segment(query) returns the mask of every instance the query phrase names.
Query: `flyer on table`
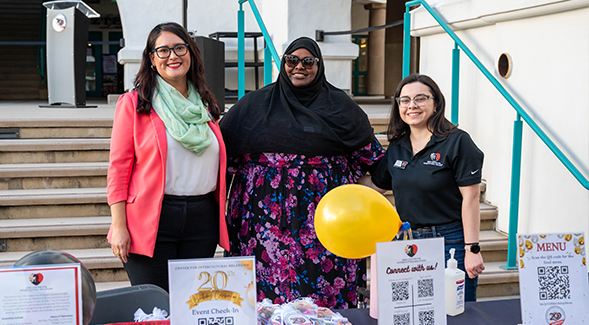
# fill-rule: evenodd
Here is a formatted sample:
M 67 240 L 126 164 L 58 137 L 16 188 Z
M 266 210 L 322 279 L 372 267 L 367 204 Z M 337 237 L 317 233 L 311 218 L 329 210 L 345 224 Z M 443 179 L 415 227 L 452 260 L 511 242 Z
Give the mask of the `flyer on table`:
M 63 325 L 82 325 L 83 316 L 82 311 L 82 291 L 80 263 L 45 266 L 35 266 L 4 268 L 0 268 L 0 281 L 1 285 L 0 296 L 0 324 L 7 325 L 28 325 L 32 324 Z
M 552 325 L 569 324 L 589 324 L 589 289 L 587 272 L 584 233 L 559 233 L 557 234 L 518 234 L 519 270 L 520 295 L 523 324 L 548 324 Z
M 403 241 L 396 241 L 376 244 L 377 279 L 378 285 L 378 312 L 379 324 L 409 324 L 413 325 L 424 324 L 441 325 L 447 322 L 445 302 L 445 283 L 444 242 L 443 238 L 426 239 Z
M 171 325 L 191 324 L 225 324 L 256 325 L 256 296 L 255 263 L 254 257 L 231 257 L 227 258 L 195 259 L 173 260 L 168 262 L 169 273 L 170 305 Z

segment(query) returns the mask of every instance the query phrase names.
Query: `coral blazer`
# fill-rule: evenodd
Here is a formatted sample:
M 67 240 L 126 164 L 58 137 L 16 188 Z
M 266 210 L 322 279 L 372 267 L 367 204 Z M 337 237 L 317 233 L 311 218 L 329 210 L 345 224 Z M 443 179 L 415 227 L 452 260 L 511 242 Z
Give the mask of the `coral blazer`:
M 138 95 L 136 91 L 123 94 L 117 103 L 114 120 L 110 148 L 110 163 L 107 179 L 107 199 L 109 205 L 119 202 L 126 201 L 126 214 L 127 226 L 131 240 L 130 252 L 153 257 L 154 248 L 157 235 L 162 202 L 164 196 L 167 156 L 167 141 L 164 123 L 152 108 L 150 114 L 140 114 L 136 112 Z M 219 204 L 219 245 L 229 251 L 229 242 L 225 217 L 226 189 L 225 177 L 227 160 L 225 147 L 219 127 L 217 123 L 209 121 L 210 126 L 218 140 L 220 149 L 220 163 L 215 196 Z M 111 225 L 107 238 L 110 242 L 113 230 Z

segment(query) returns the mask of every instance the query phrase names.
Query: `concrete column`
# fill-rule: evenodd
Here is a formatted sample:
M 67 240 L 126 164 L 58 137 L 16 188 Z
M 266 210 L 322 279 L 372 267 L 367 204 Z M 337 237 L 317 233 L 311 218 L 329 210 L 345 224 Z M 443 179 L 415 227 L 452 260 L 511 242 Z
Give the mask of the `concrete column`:
M 351 29 L 351 0 L 257 0 L 256 3 L 262 17 L 279 55 L 282 55 L 287 46 L 295 39 L 301 36 L 307 36 L 314 39 L 316 30 L 339 31 Z M 119 63 L 124 64 L 125 80 L 125 89 L 130 91 L 141 61 L 141 54 L 145 46 L 148 33 L 158 23 L 172 21 L 182 24 L 182 0 L 117 0 L 126 45 L 118 54 Z M 237 13 L 239 6 L 238 0 L 189 0 L 188 11 L 188 31 L 196 31 L 196 35 L 207 36 L 211 33 L 221 31 L 237 31 Z M 350 93 L 351 85 L 351 63 L 358 55 L 358 46 L 352 43 L 350 34 L 339 36 L 326 36 L 324 42 L 319 43 L 325 61 L 326 75 L 329 82 Z M 260 31 L 248 2 L 243 4 L 246 18 L 246 32 Z M 236 39 L 221 39 L 225 43 L 226 61 L 236 61 L 237 53 Z M 234 70 L 226 69 L 226 86 L 231 86 L 237 83 L 237 75 Z M 249 60 L 253 47 L 250 39 L 246 43 L 246 59 Z M 260 51 L 263 43 L 260 37 L 258 44 Z M 275 70 L 274 79 L 278 75 Z
M 385 96 L 389 97 L 393 96 L 397 86 L 402 79 L 402 67 L 403 45 L 403 25 L 401 25 L 386 29 L 385 50 L 385 68 L 386 72 L 385 79 Z M 391 0 L 387 0 L 387 16 L 386 23 L 390 23 L 395 22 L 404 18 L 405 6 L 405 1 Z M 418 51 L 412 48 L 411 52 L 413 59 L 418 57 Z
M 272 0 L 262 0 L 255 2 L 263 5 L 262 16 L 269 32 L 272 36 L 279 55 L 283 54 L 288 45 L 295 39 L 301 36 L 305 36 L 315 39 L 315 30 L 334 31 L 351 30 L 351 0 L 284 0 L 280 1 Z M 335 86 L 351 94 L 352 68 L 352 61 L 358 57 L 358 46 L 351 42 L 351 35 L 328 36 L 322 42 L 318 43 L 321 49 L 325 63 L 326 76 L 328 81 Z
M 124 66 L 124 87 L 125 91 L 133 89 L 133 83 L 140 66 L 142 53 L 147 41 L 147 37 L 149 33 L 157 24 L 165 22 L 176 22 L 182 25 L 182 0 L 118 0 L 117 3 L 121 19 L 123 34 L 125 41 L 125 47 L 118 52 L 118 62 Z
M 378 30 L 369 32 L 368 43 L 368 59 L 367 88 L 367 94 L 373 96 L 383 96 L 385 92 L 384 82 L 385 78 L 385 29 Z M 384 25 L 386 22 L 386 4 L 376 3 L 365 5 L 365 9 L 370 10 L 369 23 L 370 27 Z

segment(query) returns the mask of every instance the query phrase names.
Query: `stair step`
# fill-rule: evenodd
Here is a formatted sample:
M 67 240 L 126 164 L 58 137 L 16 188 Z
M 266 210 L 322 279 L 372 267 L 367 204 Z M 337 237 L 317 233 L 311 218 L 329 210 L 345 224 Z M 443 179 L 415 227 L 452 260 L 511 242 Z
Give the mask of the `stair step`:
M 91 188 L 106 187 L 106 178 L 109 162 L 87 162 L 85 163 L 57 163 L 35 164 L 0 164 L 0 190 L 35 189 L 70 188 Z
M 21 128 L 19 132 L 19 136 L 21 139 L 44 138 L 53 138 L 51 139 L 60 138 L 111 138 L 112 127 L 89 127 L 81 128 L 77 127 L 67 128 Z
M 98 176 L 106 176 L 109 165 L 109 162 L 86 162 L 84 163 L 51 163 L 29 164 L 4 164 L 0 165 L 0 178 L 31 177 L 49 177 L 68 176 L 72 177 L 79 176 L 89 176 L 93 175 Z
M 488 204 L 481 201 L 480 206 L 480 221 L 481 223 L 480 230 L 495 230 L 495 221 L 498 216 L 498 212 L 497 207 Z
M 64 250 L 78 259 L 90 272 L 95 282 L 111 282 L 128 281 L 128 278 L 123 268 L 122 262 L 114 256 L 110 248 L 97 248 L 95 249 L 72 249 Z M 0 267 L 10 267 L 24 256 L 32 252 L 33 251 L 20 251 L 16 252 L 6 252 L 0 253 Z
M 75 249 L 108 248 L 109 245 L 106 239 L 106 235 L 110 226 L 111 220 L 111 216 L 104 216 L 100 217 L 84 217 L 41 219 L 0 220 L 0 238 L 6 239 L 6 246 L 7 252 L 24 251 L 33 251 L 49 248 L 62 250 Z
M 518 270 L 507 270 L 500 267 L 508 263 L 504 261 L 500 261 L 498 262 L 485 262 L 485 269 L 478 279 L 477 298 L 493 297 L 510 296 L 519 295 L 519 274 Z
M 67 138 L 69 139 L 18 139 L 0 140 L 0 152 L 18 152 L 41 151 L 61 151 L 84 150 L 109 150 L 110 144 L 110 139 L 103 139 L 99 138 L 93 139 Z
M 109 290 L 117 289 L 121 288 L 130 287 L 131 285 L 130 281 L 119 281 L 117 282 L 99 282 L 95 283 L 96 291 L 99 292 Z
M 388 140 L 387 139 L 387 135 L 385 134 L 376 134 L 375 136 L 376 138 L 384 149 L 387 149 L 389 144 Z
M 0 191 L 0 206 L 4 207 L 11 206 L 53 205 L 74 204 L 83 204 L 106 203 L 106 188 L 77 188 L 75 189 L 47 189 L 25 190 L 10 190 Z
M 114 111 L 114 107 L 103 110 L 108 112 L 106 117 L 99 109 L 82 109 L 52 108 L 40 108 L 36 107 L 27 113 L 43 115 L 36 118 L 24 117 L 18 114 L 4 114 L 0 120 L 0 128 L 92 128 L 112 128 Z M 19 103 L 12 104 L 8 103 L 3 105 L 13 106 L 8 110 L 17 110 L 25 106 Z M 42 105 L 47 103 L 38 103 Z
M 81 138 L 79 139 L 9 139 L 0 140 L 0 164 L 29 163 L 44 163 L 85 162 L 103 162 L 108 161 L 109 157 L 110 138 L 91 138 L 85 139 Z
M 78 259 L 90 271 L 95 283 L 110 283 L 115 282 L 127 285 L 128 278 L 124 270 L 122 262 L 118 258 L 113 255 L 111 248 L 97 248 L 95 249 L 74 249 L 64 250 Z M 33 251 L 19 251 L 17 252 L 4 252 L 0 253 L 0 267 L 11 267 L 24 256 Z M 218 258 L 223 256 L 223 250 L 218 246 L 214 257 Z
M 111 220 L 111 216 L 96 216 L 94 217 L 51 218 L 47 219 L 32 219 L 10 220 L 0 220 L 0 238 L 25 238 L 46 237 L 69 236 L 96 235 L 106 235 L 110 226 Z
M 389 122 L 389 116 L 388 114 L 382 115 L 384 114 L 376 114 L 369 116 L 369 120 L 375 134 L 380 133 L 386 133 L 388 126 Z M 388 141 L 386 141 L 386 134 L 385 135 L 385 142 L 384 144 L 379 138 L 379 140 L 383 146 L 386 143 L 388 143 Z

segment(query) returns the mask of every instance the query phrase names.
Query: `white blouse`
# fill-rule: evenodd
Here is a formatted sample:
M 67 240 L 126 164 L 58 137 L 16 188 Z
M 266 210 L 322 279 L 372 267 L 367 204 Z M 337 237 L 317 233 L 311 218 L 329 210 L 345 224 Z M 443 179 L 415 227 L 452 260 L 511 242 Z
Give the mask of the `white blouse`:
M 218 141 L 214 136 L 214 140 L 200 157 L 185 147 L 171 136 L 166 129 L 168 149 L 167 156 L 165 194 L 181 196 L 186 196 L 203 195 L 213 191 L 216 189 L 220 161 L 219 154 L 220 149 Z

